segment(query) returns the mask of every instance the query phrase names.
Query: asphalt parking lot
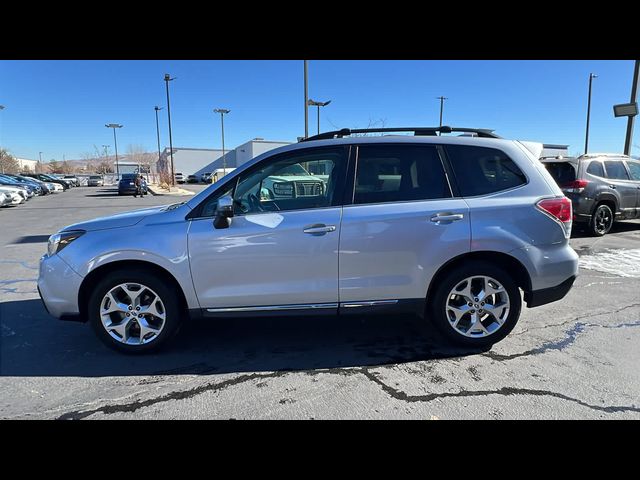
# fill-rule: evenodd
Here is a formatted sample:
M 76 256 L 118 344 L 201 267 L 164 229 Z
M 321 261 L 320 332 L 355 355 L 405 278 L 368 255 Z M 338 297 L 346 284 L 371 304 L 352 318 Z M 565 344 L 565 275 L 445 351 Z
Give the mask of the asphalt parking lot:
M 640 419 L 640 221 L 619 223 L 611 234 L 597 240 L 577 233 L 570 243 L 581 256 L 581 273 L 573 289 L 563 301 L 533 309 L 526 309 L 512 334 L 488 351 L 462 351 L 443 346 L 439 336 L 423 321 L 408 317 L 301 318 L 191 321 L 185 324 L 178 338 L 162 353 L 139 357 L 121 355 L 104 347 L 86 324 L 60 322 L 47 315 L 37 295 L 36 282 L 39 257 L 46 251 L 46 237 L 67 224 L 145 206 L 173 203 L 185 198 L 171 196 L 119 197 L 112 188 L 77 188 L 53 197 L 36 198 L 21 207 L 0 209 L 0 418 L 92 419 L 130 418 L 353 419 Z M 203 186 L 185 186 L 199 191 Z

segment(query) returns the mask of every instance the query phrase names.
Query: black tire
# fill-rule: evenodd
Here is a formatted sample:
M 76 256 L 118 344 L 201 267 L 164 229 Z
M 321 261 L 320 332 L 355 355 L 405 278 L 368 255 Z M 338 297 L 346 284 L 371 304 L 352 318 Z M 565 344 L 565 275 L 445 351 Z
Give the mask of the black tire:
M 592 236 L 601 237 L 607 234 L 611 229 L 615 220 L 615 216 L 610 207 L 606 204 L 599 204 L 594 211 L 589 226 L 589 232 Z
M 519 318 L 522 306 L 520 291 L 514 279 L 504 270 L 487 262 L 479 261 L 472 261 L 454 268 L 438 280 L 427 304 L 427 318 L 430 319 L 447 340 L 456 345 L 474 348 L 481 348 L 493 345 L 507 336 L 515 326 Z M 446 308 L 449 294 L 459 283 L 472 276 L 486 276 L 494 279 L 504 287 L 508 296 L 510 305 L 507 317 L 499 328 L 493 333 L 487 336 L 472 338 L 464 335 L 453 328 L 449 321 Z
M 178 296 L 174 288 L 156 275 L 146 270 L 138 268 L 134 269 L 120 270 L 107 274 L 95 287 L 90 295 L 88 305 L 88 319 L 97 335 L 103 343 L 109 347 L 118 351 L 131 354 L 140 354 L 158 350 L 177 333 L 181 324 L 182 313 Z M 100 316 L 100 304 L 105 295 L 113 288 L 120 284 L 129 282 L 142 284 L 153 290 L 161 299 L 165 309 L 165 323 L 163 328 L 154 340 L 147 344 L 135 345 L 125 344 L 113 338 L 103 326 Z

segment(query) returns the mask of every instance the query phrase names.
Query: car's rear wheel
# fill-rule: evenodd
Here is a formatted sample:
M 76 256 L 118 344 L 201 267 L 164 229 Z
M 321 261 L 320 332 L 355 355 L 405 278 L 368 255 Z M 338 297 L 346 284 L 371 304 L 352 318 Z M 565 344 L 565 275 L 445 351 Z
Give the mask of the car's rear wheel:
M 89 320 L 100 339 L 109 347 L 127 353 L 141 353 L 156 350 L 160 347 L 177 332 L 181 319 L 181 313 L 179 300 L 174 290 L 156 276 L 144 270 L 124 270 L 110 273 L 96 286 L 91 294 L 88 305 Z
M 508 335 L 515 326 L 519 318 L 521 310 L 521 300 L 519 288 L 511 276 L 502 269 L 487 262 L 473 261 L 457 267 L 438 279 L 431 299 L 428 306 L 428 315 L 441 333 L 454 344 L 471 347 L 486 347 L 498 342 Z
M 608 233 L 612 228 L 614 221 L 614 214 L 611 209 L 607 204 L 601 204 L 596 207 L 589 226 L 590 233 L 595 236 L 600 237 Z

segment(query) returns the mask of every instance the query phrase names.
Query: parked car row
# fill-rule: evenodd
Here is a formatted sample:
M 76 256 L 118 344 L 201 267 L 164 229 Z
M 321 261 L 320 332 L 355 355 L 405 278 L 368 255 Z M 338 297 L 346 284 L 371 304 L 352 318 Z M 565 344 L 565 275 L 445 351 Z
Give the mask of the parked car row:
M 28 174 L 20 175 L 19 174 L 0 174 L 0 207 L 13 206 L 19 205 L 27 201 L 37 195 L 45 195 L 62 192 L 70 187 L 70 182 L 65 181 L 45 174 Z

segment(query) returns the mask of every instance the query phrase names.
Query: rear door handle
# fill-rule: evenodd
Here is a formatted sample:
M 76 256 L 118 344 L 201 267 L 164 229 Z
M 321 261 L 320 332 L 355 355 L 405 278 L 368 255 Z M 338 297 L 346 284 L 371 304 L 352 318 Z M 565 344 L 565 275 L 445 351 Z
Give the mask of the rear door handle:
M 442 212 L 444 213 L 440 213 L 433 215 L 430 219 L 430 221 L 435 223 L 446 222 L 450 223 L 451 222 L 461 220 L 465 217 L 463 214 L 446 213 Z
M 332 232 L 336 230 L 336 225 L 314 224 L 305 227 L 303 231 L 305 234 L 318 235 L 323 235 L 327 233 Z

